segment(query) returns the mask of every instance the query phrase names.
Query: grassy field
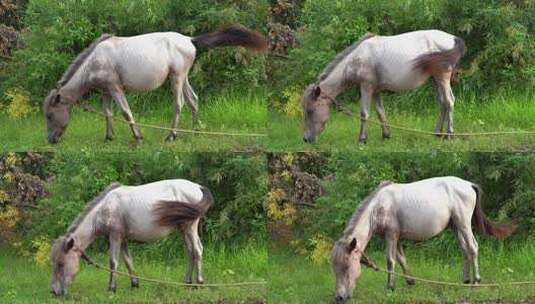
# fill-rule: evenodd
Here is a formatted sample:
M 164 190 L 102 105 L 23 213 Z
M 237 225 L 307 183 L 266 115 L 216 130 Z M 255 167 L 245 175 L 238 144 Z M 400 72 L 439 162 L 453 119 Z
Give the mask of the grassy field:
M 265 303 L 266 293 L 266 287 L 262 285 L 222 288 L 181 288 L 155 285 L 152 283 L 140 281 L 140 289 L 131 289 L 129 278 L 119 276 L 117 293 L 113 294 L 107 291 L 108 274 L 82 263 L 80 271 L 65 298 L 55 298 L 50 293 L 50 285 L 51 273 L 50 267 L 38 266 L 28 258 L 18 256 L 13 250 L 6 248 L 0 248 L 0 303 L 245 303 Z M 206 283 L 217 283 L 247 281 L 260 281 L 265 280 L 267 268 L 267 250 L 263 247 L 254 248 L 250 247 L 235 248 L 231 250 L 213 249 L 208 245 L 204 252 L 204 273 Z M 169 261 L 153 260 L 146 256 L 142 256 L 134 251 L 133 255 L 136 268 L 139 274 L 147 277 L 173 281 L 182 282 L 186 264 L 184 259 L 173 260 Z M 93 255 L 99 264 L 107 265 L 107 256 L 103 254 Z M 120 271 L 126 271 L 121 260 Z
M 61 142 L 56 145 L 47 144 L 45 121 L 41 112 L 35 113 L 24 119 L 9 119 L 4 114 L 0 121 L 2 128 L 0 135 L 0 151 L 44 151 L 65 150 L 122 151 L 131 151 L 133 147 L 133 138 L 128 125 L 117 121 L 114 123 L 115 133 L 115 141 L 108 143 L 104 143 L 105 129 L 105 123 L 104 118 L 92 113 L 85 112 L 78 107 L 74 107 L 71 122 L 66 131 Z M 248 95 L 244 94 L 239 96 L 224 95 L 210 98 L 200 98 L 200 119 L 206 131 L 213 131 L 247 133 L 266 133 L 267 112 L 265 99 L 262 94 L 254 93 Z M 159 150 L 178 151 L 214 151 L 229 150 L 236 151 L 259 150 L 265 137 L 236 137 L 204 135 L 180 134 L 176 141 L 172 143 L 165 142 L 168 131 L 142 128 L 144 142 L 136 149 L 151 151 Z M 138 100 L 132 99 L 134 117 L 137 122 L 169 127 L 173 114 L 173 107 L 170 100 L 158 95 L 149 93 L 144 95 L 140 94 Z M 191 129 L 191 110 L 187 104 L 183 109 L 181 119 L 180 128 Z M 91 102 L 97 110 L 102 108 L 99 101 Z M 116 106 L 115 117 L 122 117 Z
M 525 300 L 535 299 L 535 288 L 531 286 L 516 287 L 506 286 L 498 288 L 481 288 L 477 289 L 436 286 L 419 283 L 412 287 L 408 287 L 402 279 L 396 278 L 396 290 L 392 292 L 386 289 L 386 274 L 364 268 L 360 279 L 349 303 L 513 303 Z M 270 248 L 269 257 L 269 278 L 268 303 L 333 303 L 334 291 L 334 277 L 328 264 L 317 266 L 304 257 L 298 256 L 280 247 Z M 480 262 L 482 283 L 522 281 L 533 280 L 535 276 L 535 265 L 534 246 L 526 245 L 500 250 L 490 250 L 489 246 L 480 245 Z M 462 260 L 460 254 L 441 258 L 425 256 L 417 250 L 409 248 L 406 251 L 409 266 L 415 276 L 431 279 L 455 282 L 462 282 Z M 371 251 L 366 253 L 381 267 L 385 267 L 383 251 Z M 396 270 L 401 271 L 398 266 Z
M 360 119 L 332 111 L 331 116 L 322 134 L 314 144 L 307 144 L 303 142 L 302 120 L 300 117 L 290 118 L 283 114 L 272 112 L 270 116 L 268 150 L 276 151 L 341 150 L 348 151 L 427 151 L 431 150 L 452 151 L 531 151 L 535 149 L 535 135 L 506 135 L 483 137 L 456 138 L 452 140 L 441 140 L 434 136 L 414 134 L 399 130 L 391 130 L 391 140 L 382 141 L 380 125 L 369 124 L 369 135 L 367 145 L 358 144 L 358 134 L 360 126 Z M 488 101 L 480 102 L 473 98 L 458 98 L 455 106 L 454 119 L 455 131 L 459 133 L 497 131 L 530 130 L 535 132 L 535 124 L 533 120 L 535 116 L 535 101 L 533 97 L 525 96 L 513 98 L 494 98 Z M 419 101 L 409 100 L 411 95 L 387 96 L 385 100 L 385 107 L 388 123 L 433 132 L 439 111 L 436 102 L 432 100 L 420 99 Z M 355 113 L 359 113 L 358 106 L 354 104 L 348 107 Z M 373 109 L 370 114 L 372 119 L 376 120 L 376 114 Z

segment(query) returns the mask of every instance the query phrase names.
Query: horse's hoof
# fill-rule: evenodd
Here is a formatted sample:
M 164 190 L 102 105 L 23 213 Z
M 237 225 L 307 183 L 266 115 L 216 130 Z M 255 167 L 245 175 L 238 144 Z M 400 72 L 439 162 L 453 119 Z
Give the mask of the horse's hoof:
M 469 280 L 465 280 L 464 279 L 463 284 L 469 284 L 472 282 Z
M 166 138 L 165 140 L 167 143 L 174 142 L 176 140 L 177 136 L 176 134 L 169 134 Z
M 131 287 L 134 288 L 139 288 L 139 281 L 136 277 L 136 279 L 132 279 L 131 283 Z
M 390 133 L 384 134 L 383 132 L 382 137 L 382 139 L 385 140 L 389 140 L 391 137 Z
M 406 282 L 408 286 L 414 286 L 416 283 L 417 282 L 413 279 L 407 279 Z
M 116 293 L 116 286 L 110 286 L 108 289 L 109 293 L 110 292 Z
M 479 285 L 481 283 L 481 279 L 479 278 L 480 279 L 475 279 L 473 284 L 475 285 Z
M 106 136 L 104 142 L 105 140 L 105 143 L 111 142 L 115 139 L 114 138 L 110 136 Z
M 360 138 L 359 140 L 359 144 L 366 144 L 367 143 L 367 139 L 365 138 Z

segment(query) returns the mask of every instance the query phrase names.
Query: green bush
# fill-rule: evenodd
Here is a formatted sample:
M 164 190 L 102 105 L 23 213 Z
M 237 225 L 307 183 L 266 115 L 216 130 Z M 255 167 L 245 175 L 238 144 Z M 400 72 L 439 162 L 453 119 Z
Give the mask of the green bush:
M 169 153 L 139 154 L 135 153 L 99 154 L 82 152 L 78 153 L 56 153 L 46 167 L 47 175 L 51 177 L 47 187 L 50 195 L 38 202 L 39 209 L 32 211 L 30 220 L 23 229 L 25 242 L 24 248 L 31 246 L 30 241 L 40 237 L 54 239 L 65 233 L 66 229 L 88 202 L 113 181 L 118 181 L 127 185 L 137 185 L 164 179 L 185 178 L 209 187 L 214 195 L 215 203 L 207 214 L 202 226 L 201 236 L 204 242 L 222 246 L 230 246 L 234 244 L 257 242 L 264 243 L 266 234 L 264 213 L 262 204 L 266 190 L 265 173 L 265 161 L 263 155 L 202 153 L 194 154 L 177 154 Z M 181 244 L 181 237 L 179 233 L 151 245 L 143 245 L 147 251 L 164 256 L 179 255 L 183 251 L 177 251 L 177 242 Z M 98 246 L 106 246 L 104 241 L 100 241 Z
M 12 87 L 21 87 L 31 92 L 35 103 L 39 104 L 75 57 L 95 39 L 105 32 L 126 36 L 158 31 L 174 31 L 193 36 L 203 33 L 213 31 L 223 25 L 231 23 L 240 23 L 250 28 L 265 32 L 265 21 L 267 17 L 267 4 L 263 1 L 240 0 L 211 2 L 201 1 L 144 0 L 140 1 L 128 0 L 109 1 L 97 0 L 78 1 L 74 0 L 60 1 L 41 0 L 29 2 L 24 21 L 29 30 L 24 36 L 26 47 L 15 52 L 13 61 L 7 66 L 6 78 L 0 86 L 0 90 L 4 91 Z M 190 74 L 193 87 L 199 92 L 219 92 L 225 89 L 253 90 L 265 81 L 264 56 L 234 48 L 220 49 L 199 52 L 195 65 Z
M 521 92 L 531 92 L 535 86 L 535 1 L 518 1 L 516 5 L 509 1 L 497 1 L 477 0 L 473 1 L 453 0 L 378 1 L 330 0 L 311 0 L 305 1 L 299 17 L 300 25 L 297 31 L 299 39 L 299 46 L 289 51 L 289 59 L 272 60 L 270 70 L 274 92 L 284 92 L 287 87 L 298 86 L 304 88 L 306 84 L 313 82 L 322 70 L 336 55 L 368 31 L 382 35 L 391 35 L 421 29 L 439 29 L 464 38 L 468 51 L 462 62 L 459 76 L 460 84 L 455 86 L 455 91 L 460 90 L 463 94 L 488 95 L 515 90 Z M 275 106 L 281 110 L 285 98 L 279 94 L 274 93 Z M 289 70 L 282 68 L 289 64 L 295 67 Z M 435 94 L 428 88 L 423 94 Z M 351 94 L 352 100 L 356 96 Z
M 481 185 L 484 192 L 482 201 L 484 210 L 493 220 L 507 222 L 516 221 L 520 228 L 513 238 L 523 242 L 532 237 L 535 230 L 535 188 L 535 155 L 494 153 L 391 153 L 361 154 L 334 153 L 319 157 L 299 157 L 299 162 L 293 162 L 293 166 L 298 166 L 302 172 L 307 172 L 321 179 L 322 193 L 315 200 L 314 207 L 304 206 L 296 202 L 298 209 L 298 217 L 293 228 L 296 240 L 313 240 L 319 235 L 335 240 L 340 237 L 351 216 L 364 198 L 384 179 L 402 183 L 415 181 L 436 176 L 457 176 Z M 270 157 L 270 176 L 271 184 L 286 184 L 290 187 L 307 189 L 311 186 L 299 185 L 295 177 L 300 175 L 298 169 L 292 169 L 289 177 L 280 173 L 289 169 L 278 164 L 289 159 L 283 154 Z M 450 250 L 455 242 L 453 233 L 447 232 L 434 239 L 415 245 L 424 248 Z M 315 169 L 318 164 L 322 164 L 322 170 Z M 285 189 L 287 193 L 292 189 Z

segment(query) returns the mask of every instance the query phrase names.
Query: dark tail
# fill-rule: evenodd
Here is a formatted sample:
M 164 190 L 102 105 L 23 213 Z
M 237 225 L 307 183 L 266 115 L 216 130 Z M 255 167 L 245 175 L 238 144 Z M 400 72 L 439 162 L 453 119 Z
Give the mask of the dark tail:
M 453 48 L 449 50 L 431 53 L 422 55 L 416 58 L 413 63 L 413 69 L 422 69 L 427 73 L 431 75 L 435 75 L 440 74 L 452 67 L 453 67 L 452 77 L 454 76 L 458 67 L 460 60 L 466 52 L 466 48 L 465 43 L 463 39 L 459 37 L 454 38 L 455 43 Z
M 197 47 L 206 48 L 210 48 L 228 46 L 241 46 L 258 51 L 264 51 L 267 47 L 267 40 L 265 36 L 258 32 L 250 30 L 238 24 L 234 24 L 222 28 L 215 32 L 202 34 L 192 38 L 193 44 Z
M 176 227 L 184 223 L 192 221 L 202 217 L 213 203 L 213 197 L 209 189 L 201 186 L 201 190 L 203 194 L 201 201 L 195 204 L 188 203 L 177 201 L 161 201 L 157 203 L 153 211 L 156 216 L 156 222 L 161 226 L 172 227 Z
M 482 233 L 493 236 L 499 239 L 504 239 L 508 237 L 516 230 L 517 226 L 513 224 L 502 224 L 492 223 L 486 216 L 482 208 L 481 199 L 482 194 L 482 190 L 480 186 L 476 184 L 473 184 L 472 187 L 476 193 L 476 203 L 473 215 L 472 216 L 472 224 L 478 227 L 479 231 Z

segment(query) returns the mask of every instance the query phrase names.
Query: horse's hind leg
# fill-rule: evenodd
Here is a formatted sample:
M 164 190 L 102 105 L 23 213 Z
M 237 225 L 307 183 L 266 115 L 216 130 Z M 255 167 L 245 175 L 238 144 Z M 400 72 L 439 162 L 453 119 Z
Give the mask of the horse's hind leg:
M 191 234 L 191 231 L 188 226 L 187 228 L 183 229 L 183 233 L 185 244 L 185 250 L 188 257 L 188 262 L 187 269 L 185 275 L 184 282 L 188 284 L 192 284 L 192 276 L 194 264 L 193 251 L 193 238 Z
M 199 110 L 198 101 L 198 97 L 191 86 L 189 82 L 188 78 L 186 78 L 184 86 L 184 94 L 187 100 L 191 107 L 192 115 L 192 128 L 199 126 L 199 121 L 198 114 Z
M 435 79 L 436 84 L 437 86 L 438 98 L 438 102 L 440 110 L 440 112 L 435 128 L 435 132 L 439 138 L 443 135 L 439 135 L 441 134 L 443 130 L 443 126 L 447 110 L 446 110 L 443 92 L 439 83 L 439 79 Z
M 202 270 L 202 263 L 203 247 L 202 243 L 198 234 L 198 227 L 199 219 L 198 219 L 192 224 L 191 231 L 192 229 L 193 243 L 193 255 L 195 263 L 197 274 L 197 283 L 199 284 L 203 284 L 204 280 Z
M 447 115 L 448 122 L 447 127 L 448 138 L 454 133 L 453 120 L 453 114 L 455 99 L 451 87 L 450 81 L 452 73 L 450 71 L 434 77 L 438 86 L 439 94 L 442 98 L 441 99 L 441 103 L 443 108 L 441 114 L 441 116 Z
M 105 141 L 112 141 L 114 136 L 113 123 L 113 113 L 111 97 L 108 93 L 103 93 L 102 96 L 104 112 L 106 119 L 106 132 Z
M 115 101 L 119 106 L 125 119 L 128 122 L 134 137 L 137 143 L 140 143 L 143 138 L 139 129 L 135 122 L 129 106 L 128 102 L 122 89 L 118 86 L 114 86 L 109 89 L 110 94 Z
M 174 110 L 175 110 L 171 126 L 171 130 L 172 129 L 166 139 L 167 143 L 175 140 L 177 136 L 177 132 L 176 129 L 180 121 L 181 110 L 183 106 L 184 102 L 183 97 L 184 99 L 183 93 L 184 77 L 177 75 L 171 75 L 170 80 L 171 78 L 171 85 L 173 93 L 174 99 Z
M 457 234 L 457 238 L 462 251 L 463 257 L 463 261 L 464 265 L 463 270 L 463 283 L 468 284 L 469 284 L 471 280 L 470 276 L 471 268 L 471 264 L 470 255 L 468 251 L 468 247 L 462 233 L 461 233 L 459 229 L 458 228 L 456 232 Z
M 122 244 L 121 245 L 121 251 L 123 259 L 125 263 L 131 279 L 131 287 L 134 288 L 138 288 L 139 286 L 139 281 L 134 269 L 133 264 L 133 260 L 129 252 L 127 240 L 123 240 Z
M 411 274 L 404 253 L 401 241 L 398 241 L 397 248 L 396 258 L 401 267 L 404 274 L 410 276 L 411 276 Z M 407 284 L 411 286 L 415 284 L 415 280 L 411 278 L 405 278 L 407 283 Z
M 479 268 L 478 257 L 478 244 L 475 238 L 471 229 L 471 227 L 468 227 L 462 232 L 465 240 L 467 244 L 468 252 L 470 255 L 471 260 L 473 269 L 473 283 L 478 285 L 481 281 Z

